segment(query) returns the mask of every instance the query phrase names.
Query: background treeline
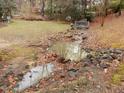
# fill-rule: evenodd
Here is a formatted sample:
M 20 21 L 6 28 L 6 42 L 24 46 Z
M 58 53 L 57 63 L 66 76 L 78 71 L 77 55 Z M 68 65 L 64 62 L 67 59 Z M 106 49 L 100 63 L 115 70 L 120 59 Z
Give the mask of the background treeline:
M 118 13 L 118 15 L 121 15 L 121 11 L 124 7 L 124 0 L 0 0 L 0 18 L 2 18 L 8 16 L 18 15 L 23 16 L 29 16 L 27 17 L 34 16 L 41 16 L 42 18 L 44 17 L 50 19 L 68 20 L 74 21 L 72 20 L 78 20 L 83 18 L 87 18 L 90 22 L 96 16 L 101 16 L 99 15 L 106 16 L 111 13 Z

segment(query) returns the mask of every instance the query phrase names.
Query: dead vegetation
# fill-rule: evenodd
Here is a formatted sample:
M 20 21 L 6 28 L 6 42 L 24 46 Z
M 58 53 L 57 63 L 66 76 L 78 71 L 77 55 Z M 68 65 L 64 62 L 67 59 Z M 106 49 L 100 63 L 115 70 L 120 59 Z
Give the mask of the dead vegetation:
M 89 37 L 90 36 L 89 42 L 89 46 L 94 47 L 94 48 L 97 47 L 97 48 L 100 47 L 107 47 L 120 48 L 124 48 L 124 39 L 123 35 L 124 31 L 123 25 L 124 27 L 124 14 L 123 12 L 122 16 L 118 17 L 114 17 L 116 16 L 112 14 L 113 15 L 108 15 L 108 17 L 106 17 L 105 22 L 105 23 L 104 27 L 100 27 L 99 23 L 101 22 L 97 20 L 101 20 L 100 19 L 96 20 L 96 22 L 92 24 L 90 24 L 94 26 L 91 26 L 90 31 Z

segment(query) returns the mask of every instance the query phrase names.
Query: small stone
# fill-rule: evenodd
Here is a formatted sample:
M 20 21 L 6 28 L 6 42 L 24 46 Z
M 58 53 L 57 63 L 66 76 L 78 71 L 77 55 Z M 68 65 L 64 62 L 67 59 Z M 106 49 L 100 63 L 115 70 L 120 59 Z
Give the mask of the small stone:
M 110 67 L 110 65 L 105 63 L 100 63 L 100 67 L 102 67 L 104 69 Z
M 71 69 L 67 71 L 69 72 L 68 73 L 70 77 L 76 77 L 77 73 L 78 75 L 78 70 L 76 69 Z
M 108 71 L 108 69 L 104 69 L 104 73 L 107 73 Z
M 102 59 L 108 59 L 109 55 L 107 54 L 103 54 L 102 57 Z
M 64 63 L 65 58 L 63 57 L 58 57 L 57 60 L 57 62 L 62 63 Z
M 99 85 L 95 86 L 100 89 L 102 87 Z
M 25 69 L 29 69 L 30 67 L 31 66 L 27 65 L 26 64 Z
M 113 60 L 113 64 L 114 62 L 115 66 L 118 66 L 119 63 L 121 63 L 117 60 Z
M 82 40 L 86 40 L 87 39 L 86 35 L 85 37 L 82 37 Z

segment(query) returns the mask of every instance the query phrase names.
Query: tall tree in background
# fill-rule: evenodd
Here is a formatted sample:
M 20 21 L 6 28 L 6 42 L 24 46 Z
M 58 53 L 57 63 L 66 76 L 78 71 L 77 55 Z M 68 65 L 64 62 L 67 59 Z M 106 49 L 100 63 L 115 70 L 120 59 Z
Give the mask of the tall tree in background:
M 50 16 L 52 16 L 53 10 L 53 0 L 50 0 Z
M 103 0 L 102 4 L 101 17 L 101 26 L 103 27 L 104 26 L 105 18 L 107 15 L 108 8 L 109 2 L 108 0 Z
M 121 12 L 122 4 L 123 0 L 120 0 L 120 2 L 118 6 L 118 10 L 119 16 L 121 16 Z
M 22 2 L 24 1 L 20 0 L 16 0 L 17 8 L 19 9 L 17 9 L 20 13 L 22 6 Z
M 34 7 L 35 7 L 36 1 L 37 0 L 29 0 L 30 6 L 30 12 L 32 12 Z
M 47 0 L 40 0 L 41 10 L 40 8 L 41 12 L 41 15 L 44 16 L 45 14 L 45 1 Z
M 81 0 L 82 8 L 83 13 L 84 11 L 83 15 L 84 14 L 85 17 L 86 15 L 87 4 L 87 0 Z

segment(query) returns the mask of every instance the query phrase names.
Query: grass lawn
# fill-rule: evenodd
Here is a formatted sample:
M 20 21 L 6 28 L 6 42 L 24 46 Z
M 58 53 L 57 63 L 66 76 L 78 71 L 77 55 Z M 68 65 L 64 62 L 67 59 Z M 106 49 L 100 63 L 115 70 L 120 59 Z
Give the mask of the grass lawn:
M 49 36 L 49 35 L 54 34 L 58 32 L 66 31 L 69 27 L 69 25 L 67 24 L 62 23 L 58 22 L 46 21 L 31 21 L 17 20 L 13 20 L 12 23 L 11 23 L 6 26 L 4 26 L 0 28 L 0 58 L 3 60 L 10 60 L 19 56 L 30 57 L 34 59 L 35 59 L 36 51 L 34 49 L 27 47 L 23 46 L 23 43 L 29 43 L 26 41 L 30 41 L 33 42 L 38 41 L 43 39 L 43 40 Z M 10 51 L 10 52 L 2 50 L 1 49 L 4 49 L 2 48 L 6 48 L 12 51 Z
M 0 28 L 0 39 L 3 39 L 9 41 L 17 41 L 28 40 L 32 41 L 33 40 L 38 40 L 38 39 L 46 37 L 46 36 L 51 34 L 54 33 L 58 32 L 65 31 L 68 29 L 69 25 L 58 22 L 44 21 L 32 21 L 16 20 L 12 20 L 14 21 L 7 26 Z

